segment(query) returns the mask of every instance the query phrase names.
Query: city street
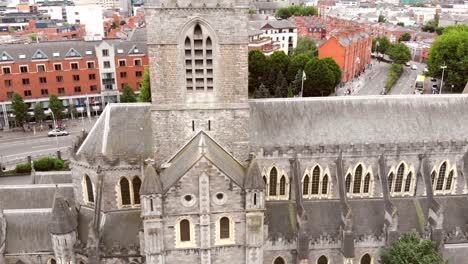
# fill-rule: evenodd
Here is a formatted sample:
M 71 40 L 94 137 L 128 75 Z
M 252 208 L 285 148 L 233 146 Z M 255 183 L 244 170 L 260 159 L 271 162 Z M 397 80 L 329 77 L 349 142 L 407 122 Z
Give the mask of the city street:
M 418 63 L 414 62 L 410 62 L 411 65 L 415 64 L 418 68 L 417 70 L 413 70 L 408 66 L 404 66 L 404 70 L 402 74 L 397 82 L 391 90 L 389 94 L 413 94 L 414 92 L 414 86 L 416 79 L 417 75 L 421 75 L 423 72 L 425 65 L 425 64 Z
M 0 162 L 6 165 L 8 170 L 13 165 L 19 163 L 24 162 L 27 156 L 31 156 L 34 158 L 45 156 L 51 156 L 56 155 L 57 150 L 61 151 L 64 157 L 68 156 L 67 150 L 73 143 L 75 139 L 83 128 L 89 131 L 95 120 L 75 120 L 67 122 L 67 131 L 71 134 L 67 136 L 55 137 L 47 137 L 47 130 L 41 131 L 37 131 L 37 133 L 17 131 L 13 132 L 0 132 Z

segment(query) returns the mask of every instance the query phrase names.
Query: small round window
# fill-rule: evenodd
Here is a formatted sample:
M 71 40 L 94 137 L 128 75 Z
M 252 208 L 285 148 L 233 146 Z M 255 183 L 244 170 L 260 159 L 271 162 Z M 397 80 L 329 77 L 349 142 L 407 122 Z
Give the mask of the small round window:
M 226 202 L 226 198 L 227 198 L 225 194 L 221 192 L 219 192 L 214 194 L 212 199 L 215 204 L 220 205 L 224 204 Z
M 195 196 L 191 194 L 186 194 L 181 197 L 181 203 L 186 207 L 190 207 L 194 205 L 196 201 L 195 198 Z

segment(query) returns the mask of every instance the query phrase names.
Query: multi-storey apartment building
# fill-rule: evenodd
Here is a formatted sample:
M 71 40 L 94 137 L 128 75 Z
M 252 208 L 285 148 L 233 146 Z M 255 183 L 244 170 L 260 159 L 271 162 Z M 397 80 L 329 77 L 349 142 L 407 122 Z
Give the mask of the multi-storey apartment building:
M 78 111 L 88 115 L 101 111 L 105 104 L 119 101 L 119 93 L 125 83 L 138 92 L 144 70 L 148 63 L 146 46 L 143 42 L 114 40 L 92 41 L 66 41 L 29 44 L 21 44 L 0 46 L 0 100 L 2 117 L 0 122 L 1 126 L 7 128 L 14 123 L 10 110 L 11 100 L 13 93 L 19 93 L 30 106 L 31 112 L 36 103 L 41 103 L 44 108 L 48 109 L 48 98 L 53 94 L 59 96 L 65 106 L 75 105 Z

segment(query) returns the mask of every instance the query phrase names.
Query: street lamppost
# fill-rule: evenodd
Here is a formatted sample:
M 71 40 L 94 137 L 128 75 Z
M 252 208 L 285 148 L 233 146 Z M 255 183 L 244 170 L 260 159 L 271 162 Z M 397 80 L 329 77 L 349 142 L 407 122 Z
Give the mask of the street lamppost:
M 53 131 L 57 132 L 55 134 L 57 149 L 59 148 L 58 139 L 58 135 L 57 131 L 55 131 L 57 128 L 55 116 L 52 110 L 49 107 L 49 110 L 52 116 L 53 120 L 54 127 Z
M 445 70 L 447 67 L 445 64 L 445 63 L 444 61 L 444 65 L 440 66 L 440 67 L 442 70 L 441 87 L 440 85 L 439 94 L 443 93 L 442 92 L 443 84 L 444 77 L 444 74 Z

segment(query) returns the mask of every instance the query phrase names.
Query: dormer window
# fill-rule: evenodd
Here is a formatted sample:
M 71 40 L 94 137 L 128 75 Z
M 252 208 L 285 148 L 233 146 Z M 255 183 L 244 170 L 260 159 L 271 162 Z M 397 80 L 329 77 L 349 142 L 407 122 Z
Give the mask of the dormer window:
M 193 29 L 192 34 L 187 35 L 184 42 L 185 58 L 186 80 L 186 87 L 187 91 L 213 91 L 213 45 L 211 37 L 202 28 L 199 24 L 196 24 Z

